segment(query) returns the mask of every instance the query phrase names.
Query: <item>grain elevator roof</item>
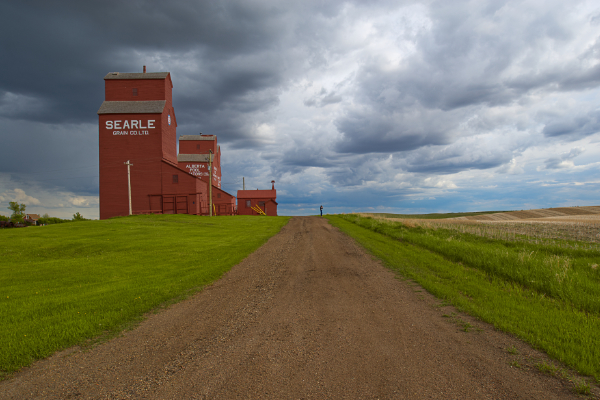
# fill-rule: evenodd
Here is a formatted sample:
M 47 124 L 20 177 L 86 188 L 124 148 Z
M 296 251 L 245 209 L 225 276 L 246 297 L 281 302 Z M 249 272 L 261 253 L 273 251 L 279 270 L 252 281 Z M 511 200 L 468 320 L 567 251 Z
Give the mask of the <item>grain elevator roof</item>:
M 104 78 L 104 80 L 115 79 L 166 79 L 170 72 L 163 72 L 141 73 L 128 73 L 112 72 L 107 74 Z
M 154 101 L 104 101 L 97 113 L 98 115 L 105 114 L 159 114 L 163 112 L 166 104 L 166 100 L 156 100 Z

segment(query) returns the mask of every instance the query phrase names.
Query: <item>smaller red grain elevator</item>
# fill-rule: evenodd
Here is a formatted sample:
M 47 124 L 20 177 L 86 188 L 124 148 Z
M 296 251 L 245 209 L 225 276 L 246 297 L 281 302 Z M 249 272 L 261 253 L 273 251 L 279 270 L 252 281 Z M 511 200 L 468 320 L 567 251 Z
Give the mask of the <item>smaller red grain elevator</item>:
M 181 135 L 179 138 L 179 154 L 177 158 L 179 168 L 184 170 L 208 183 L 210 179 L 213 186 L 212 192 L 213 210 L 213 215 L 234 215 L 236 212 L 235 197 L 221 189 L 221 150 L 217 143 L 217 137 L 214 135 Z M 209 156 L 212 152 L 213 156 L 212 163 L 209 163 Z M 212 169 L 212 174 L 209 171 L 209 165 Z M 208 176 L 213 175 L 211 180 Z
M 274 187 L 274 181 L 271 181 L 272 185 L 272 190 L 238 190 L 237 194 L 238 204 L 238 215 L 259 215 L 256 211 L 251 208 L 257 206 L 268 216 L 277 216 L 277 208 L 278 204 L 276 201 L 276 191 Z
M 125 162 L 130 160 L 131 199 L 133 214 L 148 213 L 166 213 L 206 214 L 208 210 L 208 184 L 178 166 L 176 143 L 176 130 L 177 124 L 172 101 L 172 84 L 169 72 L 146 73 L 146 67 L 142 73 L 110 73 L 105 76 L 105 100 L 98 111 L 99 121 L 100 201 L 100 219 L 129 215 L 128 172 Z

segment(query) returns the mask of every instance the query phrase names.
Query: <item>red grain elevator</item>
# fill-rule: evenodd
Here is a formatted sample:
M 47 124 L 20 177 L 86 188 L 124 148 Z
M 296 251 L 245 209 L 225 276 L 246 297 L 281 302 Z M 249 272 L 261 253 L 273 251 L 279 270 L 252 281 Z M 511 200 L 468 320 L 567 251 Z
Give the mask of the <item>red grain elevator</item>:
M 208 183 L 210 181 L 213 186 L 212 192 L 213 210 L 213 215 L 234 215 L 236 212 L 236 198 L 230 194 L 221 189 L 221 150 L 217 143 L 217 139 L 216 135 L 181 135 L 179 138 L 179 144 L 178 167 L 184 170 Z M 209 157 L 212 153 L 212 162 L 209 162 Z M 212 173 L 209 172 L 209 166 L 212 170 Z M 212 175 L 212 179 L 208 177 Z
M 179 167 L 176 146 L 176 131 L 177 123 L 172 102 L 172 82 L 169 72 L 146 73 L 146 67 L 142 73 L 110 73 L 105 76 L 105 100 L 98 111 L 99 121 L 100 199 L 100 219 L 129 215 L 128 172 L 125 162 L 130 161 L 131 201 L 133 214 L 150 213 L 181 213 L 201 215 L 208 213 L 208 183 Z

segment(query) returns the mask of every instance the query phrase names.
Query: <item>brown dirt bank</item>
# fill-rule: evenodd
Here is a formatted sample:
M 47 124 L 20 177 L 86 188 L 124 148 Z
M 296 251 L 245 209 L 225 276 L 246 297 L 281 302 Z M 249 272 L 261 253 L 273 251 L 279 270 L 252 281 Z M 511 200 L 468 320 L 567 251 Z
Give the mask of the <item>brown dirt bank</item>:
M 438 301 L 409 283 L 394 279 L 394 274 L 382 266 L 352 240 L 318 217 L 297 217 L 260 249 L 234 268 L 220 280 L 192 298 L 148 318 L 136 329 L 88 351 L 70 350 L 39 362 L 0 384 L 0 399 L 42 398 L 47 399 L 81 398 L 215 399 L 257 398 L 276 399 L 359 399 L 364 398 L 419 399 L 546 399 L 578 398 L 565 383 L 532 370 L 513 368 L 508 364 L 518 357 L 521 361 L 543 356 L 511 337 L 466 317 L 460 317 L 482 328 L 482 332 L 464 332 L 441 314 L 452 312 L 452 307 L 433 307 Z M 504 349 L 513 345 L 520 349 L 520 356 L 512 356 Z

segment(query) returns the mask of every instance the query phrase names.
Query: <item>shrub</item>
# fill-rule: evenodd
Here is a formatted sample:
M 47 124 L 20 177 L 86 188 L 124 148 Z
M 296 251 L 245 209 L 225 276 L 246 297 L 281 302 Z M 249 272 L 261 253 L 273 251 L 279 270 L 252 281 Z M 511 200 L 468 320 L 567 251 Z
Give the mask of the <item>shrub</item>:
M 71 220 L 66 219 L 62 219 L 55 217 L 41 217 L 43 218 L 39 218 L 38 221 L 39 223 L 45 225 L 49 225 L 67 222 L 71 222 Z

